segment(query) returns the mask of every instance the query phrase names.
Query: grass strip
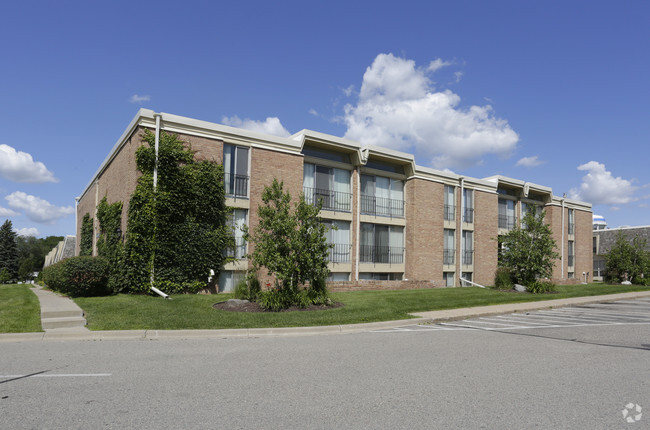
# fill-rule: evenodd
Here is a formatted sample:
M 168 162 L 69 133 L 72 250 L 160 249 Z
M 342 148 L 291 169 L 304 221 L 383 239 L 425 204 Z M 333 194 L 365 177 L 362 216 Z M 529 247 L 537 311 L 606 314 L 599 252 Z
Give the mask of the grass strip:
M 344 307 L 324 311 L 264 313 L 245 313 L 216 310 L 211 307 L 214 303 L 232 298 L 232 294 L 206 295 L 174 295 L 170 301 L 158 297 L 134 295 L 123 295 L 73 299 L 85 312 L 89 329 L 94 330 L 121 330 L 148 329 L 152 330 L 250 328 L 312 326 L 363 323 L 411 318 L 409 312 L 416 312 L 566 298 L 650 290 L 650 287 L 594 284 L 583 285 L 559 286 L 556 294 L 533 294 L 505 292 L 491 289 L 471 288 L 449 288 L 393 291 L 362 291 L 331 294 L 335 300 L 344 303 Z
M 40 305 L 37 296 L 24 284 L 19 284 L 15 285 L 0 285 L 0 333 L 15 333 L 38 332 L 42 332 L 40 313 Z

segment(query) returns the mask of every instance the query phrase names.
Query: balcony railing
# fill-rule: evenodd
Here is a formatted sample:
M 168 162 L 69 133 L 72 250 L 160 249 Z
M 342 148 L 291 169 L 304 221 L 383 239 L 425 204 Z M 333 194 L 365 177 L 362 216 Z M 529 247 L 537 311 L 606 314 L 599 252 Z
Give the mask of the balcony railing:
M 446 265 L 451 265 L 455 264 L 455 249 L 445 249 L 443 252 L 443 264 Z
M 352 194 L 350 193 L 327 190 L 307 187 L 303 187 L 306 202 L 315 205 L 321 202 L 322 204 L 322 209 L 326 210 L 343 211 L 351 211 Z
M 569 268 L 574 266 L 574 255 L 568 255 L 568 259 L 567 259 Z
M 367 245 L 361 245 L 360 250 L 360 259 L 362 263 L 372 263 L 395 264 L 403 264 L 404 260 L 404 248 L 402 247 L 379 246 Z
M 455 217 L 455 206 L 446 204 L 444 206 L 444 220 L 447 221 L 454 221 Z
M 236 259 L 244 259 L 246 255 L 246 241 L 242 238 L 235 238 L 235 244 L 234 248 L 230 248 L 225 250 L 225 255 L 229 257 L 233 257 Z
M 499 215 L 498 218 L 498 226 L 500 229 L 504 229 L 511 230 L 515 227 L 516 222 L 516 218 L 515 216 L 503 215 Z
M 225 173 L 224 176 L 225 193 L 227 196 L 244 197 L 248 197 L 248 186 L 249 176 L 229 173 Z
M 465 265 L 472 265 L 473 263 L 473 250 L 465 250 L 463 251 L 462 260 L 462 264 Z
M 351 244 L 334 244 L 334 247 L 329 250 L 329 262 L 334 263 L 348 263 L 352 260 L 350 259 L 351 253 Z
M 474 211 L 474 209 L 472 208 L 464 208 L 463 213 L 463 222 L 466 223 L 473 223 Z
M 364 214 L 385 216 L 398 217 L 404 217 L 404 201 L 395 199 L 375 197 L 376 196 L 361 194 L 361 212 Z

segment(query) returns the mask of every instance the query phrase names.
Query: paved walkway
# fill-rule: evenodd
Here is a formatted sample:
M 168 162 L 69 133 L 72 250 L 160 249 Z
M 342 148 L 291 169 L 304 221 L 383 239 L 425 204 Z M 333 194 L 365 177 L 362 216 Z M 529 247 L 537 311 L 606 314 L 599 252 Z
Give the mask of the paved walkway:
M 39 299 L 41 311 L 41 321 L 42 327 L 46 333 L 65 333 L 80 334 L 89 333 L 89 330 L 85 327 L 86 321 L 83 315 L 83 310 L 73 302 L 70 298 L 61 296 L 51 291 L 42 289 L 41 286 L 36 285 L 31 289 Z
M 0 334 L 0 342 L 10 341 L 69 340 L 146 340 L 244 338 L 281 336 L 297 336 L 354 333 L 401 327 L 409 325 L 464 319 L 490 315 L 494 315 L 588 304 L 608 302 L 650 297 L 650 291 L 637 292 L 521 303 L 425 312 L 412 314 L 417 318 L 411 319 L 371 323 L 310 327 L 201 330 L 140 330 L 118 331 L 89 331 L 85 327 L 70 329 L 61 328 L 55 329 L 46 329 L 40 333 L 20 333 Z M 42 316 L 65 315 L 64 312 L 82 312 L 72 300 L 41 289 L 33 289 L 41 302 Z

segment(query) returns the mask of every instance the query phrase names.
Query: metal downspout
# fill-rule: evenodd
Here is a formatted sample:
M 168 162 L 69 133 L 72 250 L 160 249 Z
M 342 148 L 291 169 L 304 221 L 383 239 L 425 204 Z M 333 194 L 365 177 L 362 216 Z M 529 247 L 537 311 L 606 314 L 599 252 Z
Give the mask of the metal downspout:
M 161 118 L 162 114 L 158 113 L 153 113 L 156 120 L 155 145 L 155 160 L 153 176 L 153 182 L 154 200 L 157 188 L 158 170 L 158 156 L 159 150 L 160 132 Z M 155 274 L 155 249 L 152 258 L 152 266 L 150 279 L 151 285 L 151 290 L 164 298 L 170 298 L 167 294 L 158 289 L 154 286 Z M 154 241 L 155 239 L 155 222 L 154 224 Z
M 561 240 L 561 280 L 564 280 L 564 262 L 565 258 L 564 254 L 565 254 L 564 250 L 565 228 L 565 203 L 566 193 L 564 193 L 561 202 Z
M 461 200 L 460 209 L 460 222 L 458 226 L 458 233 L 460 245 L 459 247 L 460 255 L 458 260 L 459 264 L 459 272 L 460 286 L 463 287 L 462 268 L 463 263 L 462 258 L 464 254 L 462 237 L 463 229 L 462 231 L 464 212 L 464 177 L 460 176 L 460 202 Z

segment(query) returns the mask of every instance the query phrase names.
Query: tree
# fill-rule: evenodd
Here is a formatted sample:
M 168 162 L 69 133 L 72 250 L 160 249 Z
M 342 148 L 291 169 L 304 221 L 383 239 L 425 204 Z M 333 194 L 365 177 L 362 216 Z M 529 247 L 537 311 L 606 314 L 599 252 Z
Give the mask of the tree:
M 157 162 L 154 148 L 155 134 L 145 130 L 144 141 L 147 145 L 140 146 L 136 153 L 136 165 L 141 174 L 129 204 L 125 256 L 128 281 L 128 288 L 132 291 L 148 291 L 152 274 L 158 287 L 168 292 L 195 291 L 206 287 L 210 271 L 214 271 L 217 278 L 226 258 L 223 250 L 234 245 L 232 233 L 226 223 L 229 211 L 225 204 L 225 194 L 223 182 L 223 167 L 212 161 L 195 161 L 192 151 L 184 148 L 183 143 L 176 135 L 161 132 Z M 153 187 L 153 173 L 156 166 L 158 173 L 157 188 Z
M 259 223 L 252 235 L 245 226 L 245 239 L 254 243 L 254 250 L 251 256 L 256 270 L 262 266 L 277 279 L 279 288 L 285 291 L 290 296 L 295 296 L 303 285 L 308 281 L 312 283 L 322 281 L 328 276 L 328 259 L 330 246 L 325 237 L 326 228 L 319 218 L 320 205 L 316 206 L 308 204 L 302 195 L 291 212 L 291 195 L 283 191 L 283 183 L 274 179 L 270 187 L 265 187 L 262 196 L 263 205 L 258 208 Z
M 509 270 L 513 277 L 514 282 L 528 286 L 532 285 L 538 278 L 551 278 L 554 262 L 559 256 L 556 250 L 556 242 L 552 237 L 551 228 L 544 222 L 545 210 L 536 214 L 529 212 L 522 221 L 523 227 L 516 227 L 501 238 L 502 249 L 499 260 L 499 267 L 503 267 Z
M 13 230 L 11 221 L 7 219 L 0 228 L 0 270 L 7 269 L 9 279 L 13 279 L 17 278 L 19 265 L 18 250 L 16 242 L 16 234 Z
M 606 272 L 609 279 L 620 281 L 629 280 L 634 280 L 641 275 L 648 275 L 650 272 L 650 252 L 646 250 L 647 244 L 647 240 L 642 238 L 637 235 L 631 241 L 621 232 L 619 232 L 616 241 L 609 251 L 606 255 Z

